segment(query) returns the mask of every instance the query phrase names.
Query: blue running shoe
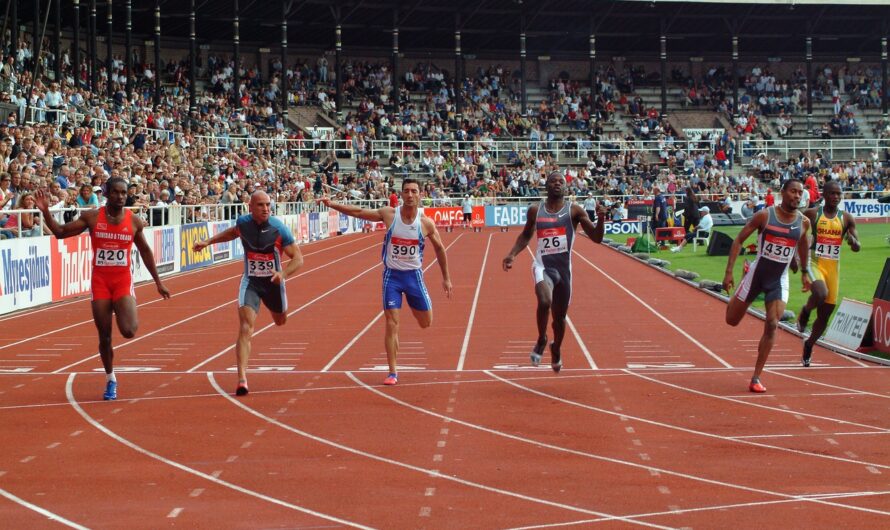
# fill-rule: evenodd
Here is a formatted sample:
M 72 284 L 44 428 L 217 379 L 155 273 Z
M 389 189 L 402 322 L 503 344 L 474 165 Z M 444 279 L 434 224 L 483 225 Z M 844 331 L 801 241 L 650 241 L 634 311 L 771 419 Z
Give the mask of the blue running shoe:
M 107 381 L 106 388 L 102 398 L 105 400 L 117 400 L 117 381 Z

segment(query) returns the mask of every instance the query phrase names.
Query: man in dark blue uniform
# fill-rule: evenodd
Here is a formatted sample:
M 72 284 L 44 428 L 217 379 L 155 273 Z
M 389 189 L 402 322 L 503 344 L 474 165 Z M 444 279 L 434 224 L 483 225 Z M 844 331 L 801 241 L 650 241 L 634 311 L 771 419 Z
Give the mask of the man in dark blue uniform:
M 571 296 L 571 253 L 575 232 L 579 223 L 592 242 L 601 243 L 604 234 L 606 209 L 602 204 L 596 205 L 597 225 L 593 224 L 582 205 L 565 200 L 566 180 L 560 171 L 552 171 L 546 181 L 547 198 L 543 201 L 529 206 L 526 225 L 518 237 L 515 244 L 502 263 L 505 271 L 509 271 L 517 254 L 523 251 L 534 236 L 538 240 L 533 267 L 536 294 L 538 303 L 536 312 L 538 333 L 537 342 L 530 355 L 533 366 L 539 365 L 547 339 L 547 325 L 549 317 L 552 312 L 554 339 L 551 345 L 551 368 L 558 373 L 562 367 L 561 348 L 565 330 L 565 321 Z
M 239 290 L 239 333 L 236 345 L 238 380 L 236 395 L 241 396 L 248 394 L 247 378 L 246 374 L 255 320 L 261 301 L 270 310 L 275 324 L 281 326 L 287 322 L 287 301 L 285 287 L 285 279 L 295 273 L 303 264 L 302 255 L 290 230 L 277 218 L 271 216 L 271 199 L 264 191 L 256 191 L 250 198 L 249 207 L 250 213 L 237 218 L 234 226 L 208 239 L 195 243 L 194 250 L 199 252 L 209 245 L 230 241 L 240 237 L 244 250 L 244 271 Z M 286 267 L 282 266 L 281 253 L 291 258 Z

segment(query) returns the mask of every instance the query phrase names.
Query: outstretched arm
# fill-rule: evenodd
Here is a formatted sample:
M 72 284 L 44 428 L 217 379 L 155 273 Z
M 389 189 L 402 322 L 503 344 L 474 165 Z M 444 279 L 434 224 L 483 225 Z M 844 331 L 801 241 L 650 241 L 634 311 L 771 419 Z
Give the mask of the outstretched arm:
M 601 243 L 604 237 L 606 209 L 603 205 L 598 203 L 596 207 L 597 224 L 595 226 L 584 208 L 577 204 L 572 204 L 572 218 L 575 228 L 579 224 L 590 239 L 596 243 Z
M 195 242 L 192 249 L 196 252 L 199 252 L 208 246 L 233 240 L 239 237 L 240 232 L 237 226 L 233 226 L 220 233 L 215 235 L 208 239 Z
M 353 205 L 334 202 L 325 196 L 324 198 L 319 199 L 319 203 L 346 215 L 374 222 L 384 222 L 388 225 L 391 224 L 395 212 L 393 208 L 387 207 L 376 209 L 364 209 Z
M 533 205 L 528 207 L 527 216 L 527 220 L 522 232 L 517 237 L 515 244 L 508 254 L 503 260 L 502 264 L 504 271 L 509 271 L 512 267 L 513 262 L 515 258 L 529 243 L 534 234 L 534 229 L 536 221 L 536 216 L 538 205 Z
M 730 251 L 723 283 L 723 287 L 726 291 L 731 293 L 734 285 L 733 273 L 736 260 L 741 250 L 743 244 L 752 233 L 764 226 L 768 217 L 768 210 L 761 210 L 750 219 L 742 229 L 733 242 Z
M 62 239 L 79 234 L 89 228 L 88 218 L 92 215 L 96 215 L 95 211 L 86 211 L 82 213 L 80 217 L 61 226 L 54 218 L 49 209 L 49 196 L 44 190 L 40 189 L 35 194 L 36 207 L 41 211 L 43 220 L 50 232 L 58 239 Z

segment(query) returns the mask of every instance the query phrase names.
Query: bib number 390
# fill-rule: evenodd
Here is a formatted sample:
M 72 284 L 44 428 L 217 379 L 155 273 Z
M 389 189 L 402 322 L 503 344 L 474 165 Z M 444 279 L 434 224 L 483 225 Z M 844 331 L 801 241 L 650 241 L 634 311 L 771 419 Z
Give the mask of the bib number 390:
M 96 266 L 127 266 L 127 257 L 128 251 L 125 249 L 111 250 L 113 249 L 98 249 L 96 252 Z

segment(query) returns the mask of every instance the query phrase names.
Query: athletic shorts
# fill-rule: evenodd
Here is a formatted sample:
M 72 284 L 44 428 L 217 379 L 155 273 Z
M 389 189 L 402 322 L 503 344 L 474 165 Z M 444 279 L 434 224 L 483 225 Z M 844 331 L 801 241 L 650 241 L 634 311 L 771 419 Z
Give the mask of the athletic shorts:
M 571 272 L 552 267 L 545 267 L 537 262 L 537 260 L 533 260 L 532 265 L 535 285 L 543 281 L 547 281 L 552 287 L 552 310 L 558 313 L 566 313 L 571 299 L 572 291 Z
M 406 271 L 384 268 L 383 279 L 383 309 L 400 309 L 402 305 L 402 294 L 412 309 L 420 311 L 428 311 L 432 309 L 432 303 L 423 279 L 423 272 L 419 269 Z
M 747 273 L 744 275 L 735 295 L 738 298 L 749 304 L 753 302 L 759 294 L 763 293 L 766 302 L 780 300 L 787 303 L 789 292 L 789 283 L 787 269 L 779 275 L 775 274 L 768 274 L 763 270 L 764 266 L 758 266 L 759 260 L 755 260 L 751 265 Z
M 285 313 L 287 310 L 287 299 L 284 281 L 279 284 L 274 283 L 268 278 L 261 278 L 242 276 L 239 292 L 239 307 L 251 307 L 255 312 L 259 312 L 260 301 L 271 311 L 275 313 Z
M 827 304 L 835 305 L 838 299 L 839 285 L 839 262 L 836 260 L 822 259 L 812 259 L 810 269 L 810 275 L 811 281 L 816 281 L 820 280 L 824 282 L 827 288 L 828 292 L 825 302 Z
M 470 213 L 463 213 L 463 220 L 464 222 L 468 222 L 472 220 L 472 214 Z
M 115 301 L 126 296 L 135 296 L 134 284 L 130 271 L 119 273 L 99 273 L 94 269 L 92 276 L 91 284 L 92 300 L 108 300 Z

